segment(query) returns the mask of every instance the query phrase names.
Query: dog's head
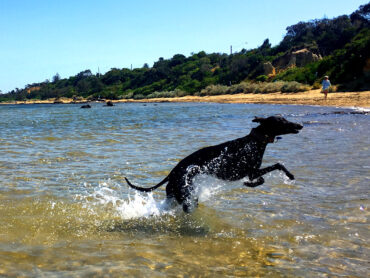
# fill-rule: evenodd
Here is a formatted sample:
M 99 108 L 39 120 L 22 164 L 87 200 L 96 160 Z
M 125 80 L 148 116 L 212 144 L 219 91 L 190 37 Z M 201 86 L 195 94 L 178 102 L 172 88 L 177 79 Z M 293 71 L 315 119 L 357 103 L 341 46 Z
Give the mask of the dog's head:
M 262 129 L 264 133 L 270 137 L 270 141 L 274 141 L 275 136 L 287 134 L 297 134 L 303 127 L 303 126 L 297 123 L 295 123 L 291 122 L 280 116 L 271 116 L 267 118 L 256 117 L 253 121 L 254 122 L 260 123 L 259 129 Z

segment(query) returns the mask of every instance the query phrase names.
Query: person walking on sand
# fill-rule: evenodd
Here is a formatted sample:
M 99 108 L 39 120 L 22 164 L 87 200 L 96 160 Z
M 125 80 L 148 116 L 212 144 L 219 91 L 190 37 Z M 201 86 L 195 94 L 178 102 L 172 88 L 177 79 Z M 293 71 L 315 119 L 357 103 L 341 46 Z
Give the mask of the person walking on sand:
M 330 84 L 329 77 L 327 76 L 325 76 L 323 81 L 322 82 L 322 89 L 321 93 L 325 94 L 324 95 L 324 99 L 327 100 L 327 95 L 329 91 L 330 86 L 331 88 L 331 82 Z

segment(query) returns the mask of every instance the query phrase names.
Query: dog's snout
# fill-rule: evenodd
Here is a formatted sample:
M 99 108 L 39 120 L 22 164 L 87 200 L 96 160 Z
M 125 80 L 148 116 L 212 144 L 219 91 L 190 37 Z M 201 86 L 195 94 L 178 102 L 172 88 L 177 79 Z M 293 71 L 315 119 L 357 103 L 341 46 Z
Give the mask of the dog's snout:
M 300 124 L 295 124 L 293 133 L 298 134 L 296 133 L 300 133 L 298 132 L 304 127 Z

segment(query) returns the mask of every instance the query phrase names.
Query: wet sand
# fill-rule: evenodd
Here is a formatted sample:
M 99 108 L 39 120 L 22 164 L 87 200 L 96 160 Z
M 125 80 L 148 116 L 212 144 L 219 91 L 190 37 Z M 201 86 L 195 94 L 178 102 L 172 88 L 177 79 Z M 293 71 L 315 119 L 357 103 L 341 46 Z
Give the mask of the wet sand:
M 127 100 L 126 99 L 114 101 L 112 102 L 203 102 L 226 103 L 247 103 L 270 104 L 280 104 L 303 105 L 335 106 L 338 107 L 354 107 L 352 106 L 370 108 L 370 91 L 354 92 L 337 92 L 328 94 L 327 100 L 324 100 L 324 95 L 320 93 L 320 90 L 310 90 L 310 91 L 295 93 L 279 93 L 281 92 L 265 94 L 240 94 L 228 95 L 206 96 L 201 97 L 199 96 L 191 96 L 168 98 L 159 98 L 135 100 L 131 99 Z M 54 99 L 46 100 L 41 101 L 39 100 L 21 101 L 9 103 L 2 103 L 5 104 L 25 104 L 48 103 L 54 103 Z M 58 100 L 62 103 L 73 103 L 72 99 L 62 98 Z M 77 101 L 76 103 L 83 103 L 87 100 Z

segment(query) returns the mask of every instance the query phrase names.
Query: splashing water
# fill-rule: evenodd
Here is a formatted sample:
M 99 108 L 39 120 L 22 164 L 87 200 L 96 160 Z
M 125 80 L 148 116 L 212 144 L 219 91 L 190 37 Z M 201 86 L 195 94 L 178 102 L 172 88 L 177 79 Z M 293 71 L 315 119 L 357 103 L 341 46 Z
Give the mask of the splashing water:
M 158 201 L 153 198 L 153 193 L 143 194 L 136 192 L 133 195 L 129 194 L 124 194 L 119 187 L 112 188 L 112 181 L 102 182 L 95 188 L 93 188 L 92 192 L 89 190 L 81 194 L 76 194 L 76 199 L 82 201 L 85 208 L 89 208 L 93 212 L 97 209 L 108 209 L 115 216 L 125 220 L 144 217 L 159 216 L 166 214 L 173 214 L 174 210 L 170 210 L 166 201 Z
M 164 200 L 158 199 L 163 195 L 155 194 L 157 198 L 155 198 L 153 193 L 143 193 L 136 191 L 132 195 L 123 192 L 121 186 L 112 182 L 113 181 L 109 180 L 104 182 L 100 182 L 97 187 L 92 188 L 85 183 L 85 192 L 75 195 L 75 199 L 83 203 L 83 207 L 90 210 L 93 215 L 96 209 L 107 209 L 112 211 L 113 215 L 125 220 L 131 219 L 155 217 L 167 215 L 175 216 L 176 214 L 181 213 L 182 209 L 175 200 L 169 200 L 165 198 Z M 196 188 L 195 193 L 200 202 L 206 202 L 221 192 L 225 188 L 226 182 L 222 181 L 210 176 L 204 175 L 198 175 L 195 179 Z

